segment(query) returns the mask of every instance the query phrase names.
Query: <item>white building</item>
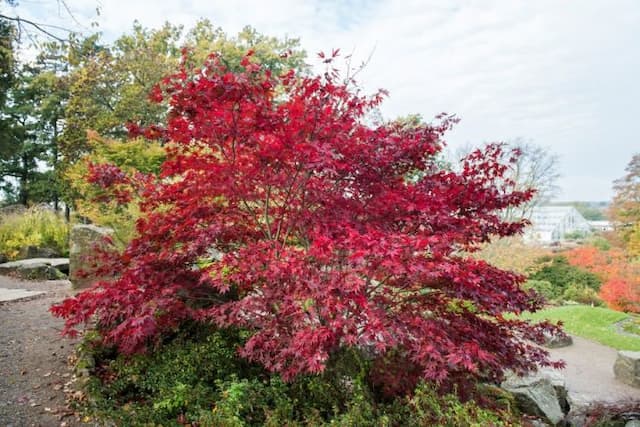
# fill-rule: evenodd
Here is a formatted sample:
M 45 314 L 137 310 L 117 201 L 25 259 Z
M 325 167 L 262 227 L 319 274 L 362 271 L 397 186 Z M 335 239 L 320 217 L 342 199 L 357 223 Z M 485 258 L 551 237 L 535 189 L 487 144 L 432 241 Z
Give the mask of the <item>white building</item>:
M 573 206 L 544 206 L 534 208 L 531 215 L 530 220 L 532 224 L 525 230 L 525 239 L 529 241 L 548 244 L 565 240 L 565 235 L 574 233 L 589 234 L 592 230 L 590 225 L 580 213 Z
M 604 220 L 595 220 L 591 221 L 588 221 L 593 231 L 605 232 L 609 231 L 613 231 L 614 228 L 612 223 L 610 221 Z

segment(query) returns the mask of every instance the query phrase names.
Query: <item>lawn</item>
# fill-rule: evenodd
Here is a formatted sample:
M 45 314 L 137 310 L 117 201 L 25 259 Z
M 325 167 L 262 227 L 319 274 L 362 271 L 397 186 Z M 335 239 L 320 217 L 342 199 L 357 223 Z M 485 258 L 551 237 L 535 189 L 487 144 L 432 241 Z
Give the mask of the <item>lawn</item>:
M 625 350 L 640 351 L 640 334 L 636 337 L 620 334 L 615 324 L 630 317 L 628 314 L 603 308 L 580 305 L 574 306 L 566 306 L 549 308 L 535 313 L 526 313 L 523 317 L 535 320 L 539 320 L 548 319 L 554 322 L 561 320 L 563 322 L 565 331 L 571 334 L 592 340 L 614 348 L 620 350 Z

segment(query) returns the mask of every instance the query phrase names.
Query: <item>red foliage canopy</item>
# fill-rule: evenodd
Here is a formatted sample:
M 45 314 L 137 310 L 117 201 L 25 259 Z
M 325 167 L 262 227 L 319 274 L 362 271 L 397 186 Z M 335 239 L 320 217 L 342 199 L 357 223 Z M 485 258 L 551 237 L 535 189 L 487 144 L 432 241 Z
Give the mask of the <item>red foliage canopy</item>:
M 520 232 L 523 224 L 502 222 L 498 210 L 529 200 L 533 191 L 517 192 L 503 177 L 513 154 L 496 144 L 467 156 L 459 173 L 442 167 L 437 158 L 443 147 L 442 135 L 456 120 L 450 116 L 441 116 L 437 125 L 409 127 L 400 124 L 366 125 L 365 115 L 381 102 L 382 93 L 366 99 L 343 84 L 332 70 L 319 77 L 297 78 L 292 72 L 276 78 L 245 59 L 246 72 L 231 74 L 213 57 L 206 67 L 192 72 L 185 70 L 164 80 L 163 88 L 172 108 L 166 128 L 155 127 L 151 133 L 167 142 L 168 157 L 158 181 L 145 187 L 141 195 L 144 218 L 136 225 L 139 235 L 109 267 L 120 274 L 112 283 L 101 283 L 51 309 L 66 320 L 66 331 L 95 318 L 107 344 L 115 344 L 125 353 L 142 351 L 187 319 L 212 322 L 221 327 L 243 327 L 253 332 L 240 354 L 290 379 L 301 373 L 321 372 L 333 351 L 354 346 L 376 360 L 381 373 L 391 361 L 409 376 L 408 383 L 389 390 L 404 390 L 420 378 L 443 381 L 472 376 L 499 380 L 505 368 L 523 372 L 547 361 L 547 353 L 527 340 L 540 340 L 543 327 L 502 315 L 540 308 L 540 299 L 519 287 L 524 278 L 463 255 L 493 235 L 507 236 Z M 110 168 L 94 168 L 93 182 L 109 182 L 114 179 L 96 176 Z

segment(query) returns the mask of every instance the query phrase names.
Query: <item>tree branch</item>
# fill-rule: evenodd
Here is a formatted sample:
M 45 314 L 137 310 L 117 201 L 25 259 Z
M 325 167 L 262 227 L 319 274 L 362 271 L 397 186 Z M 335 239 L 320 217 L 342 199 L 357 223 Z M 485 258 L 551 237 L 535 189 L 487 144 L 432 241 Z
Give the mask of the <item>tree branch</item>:
M 57 29 L 71 33 L 71 30 L 56 26 L 38 23 L 30 20 L 19 17 L 20 16 L 13 17 L 1 14 L 0 15 L 0 19 L 3 19 L 16 22 L 20 28 L 25 24 L 29 25 L 33 27 L 37 30 L 51 38 L 62 43 L 64 43 L 68 41 L 52 33 L 43 27 L 48 27 Z

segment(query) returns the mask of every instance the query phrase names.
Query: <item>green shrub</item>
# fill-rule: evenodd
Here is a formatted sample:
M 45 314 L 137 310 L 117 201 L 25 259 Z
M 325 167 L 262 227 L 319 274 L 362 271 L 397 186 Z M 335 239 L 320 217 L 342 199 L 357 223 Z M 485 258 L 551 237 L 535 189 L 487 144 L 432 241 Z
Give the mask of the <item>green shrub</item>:
M 221 331 L 200 325 L 185 328 L 153 354 L 126 359 L 115 354 L 112 349 L 101 347 L 95 333 L 87 335 L 81 347 L 83 367 L 93 369 L 86 388 L 90 397 L 86 409 L 90 415 L 100 420 L 108 420 L 118 425 L 151 425 L 176 426 L 190 423 L 204 427 L 225 426 L 411 426 L 440 425 L 444 426 L 519 425 L 507 407 L 494 410 L 485 409 L 472 401 L 462 402 L 453 394 L 439 395 L 433 386 L 421 383 L 412 396 L 389 401 L 375 394 L 369 385 L 367 375 L 370 362 L 354 350 L 346 350 L 332 356 L 327 370 L 319 375 L 301 376 L 289 383 L 238 357 L 236 349 L 247 337 L 240 331 Z
M 529 275 L 529 280 L 538 281 L 545 281 L 550 283 L 551 287 L 548 291 L 547 298 L 551 300 L 562 300 L 565 291 L 572 285 L 578 288 L 588 288 L 597 292 L 601 284 L 601 279 L 594 274 L 577 267 L 570 265 L 564 256 L 554 256 L 552 257 L 544 257 L 538 260 L 535 272 Z
M 596 306 L 602 306 L 604 305 L 603 301 L 599 298 L 597 291 L 591 288 L 574 284 L 571 284 L 564 292 L 562 296 L 562 300 L 566 302 L 572 302 L 589 305 Z
M 600 236 L 593 236 L 587 243 L 587 244 L 595 247 L 601 251 L 607 251 L 611 249 L 611 243 L 606 239 Z
M 62 255 L 68 255 L 68 246 L 69 226 L 63 218 L 47 208 L 35 207 L 21 213 L 11 214 L 0 218 L 0 252 L 10 259 L 16 259 L 22 247 L 30 246 L 47 247 L 55 250 Z
M 531 289 L 535 290 L 538 294 L 542 296 L 548 301 L 552 301 L 556 297 L 556 293 L 554 291 L 553 286 L 549 281 L 545 280 L 538 280 L 528 279 L 523 286 L 527 289 Z

